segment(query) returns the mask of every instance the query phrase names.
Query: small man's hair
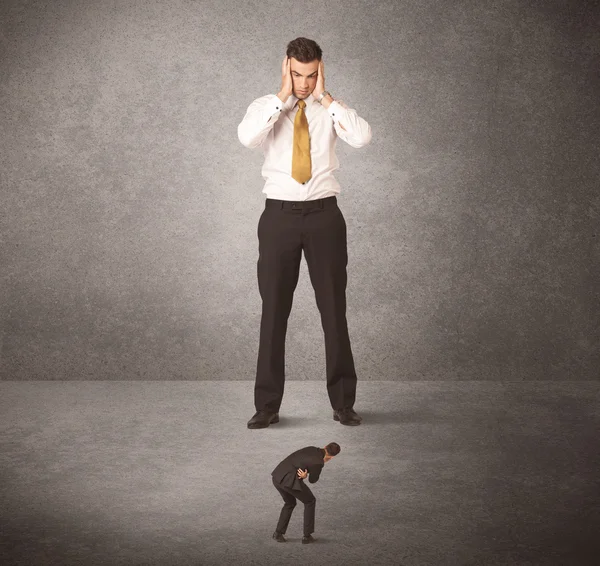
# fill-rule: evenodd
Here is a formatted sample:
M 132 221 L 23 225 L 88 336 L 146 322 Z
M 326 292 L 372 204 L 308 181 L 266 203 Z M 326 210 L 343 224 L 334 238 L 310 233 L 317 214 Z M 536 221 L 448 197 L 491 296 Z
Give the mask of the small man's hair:
M 331 443 L 330 443 L 325 447 L 328 454 L 332 456 L 335 456 L 340 453 L 341 449 L 338 443 L 333 442 Z

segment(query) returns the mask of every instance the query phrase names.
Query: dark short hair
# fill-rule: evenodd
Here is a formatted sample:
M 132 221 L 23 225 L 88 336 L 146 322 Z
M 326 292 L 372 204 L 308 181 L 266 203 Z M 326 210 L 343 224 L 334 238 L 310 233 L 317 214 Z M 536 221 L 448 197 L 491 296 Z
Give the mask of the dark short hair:
M 288 43 L 286 53 L 289 58 L 293 57 L 298 61 L 302 63 L 308 63 L 316 59 L 320 61 L 322 58 L 322 51 L 319 45 L 313 40 L 302 37 L 298 37 Z
M 333 442 L 331 443 L 330 443 L 325 447 L 328 454 L 332 456 L 335 456 L 340 453 L 341 449 L 338 443 Z

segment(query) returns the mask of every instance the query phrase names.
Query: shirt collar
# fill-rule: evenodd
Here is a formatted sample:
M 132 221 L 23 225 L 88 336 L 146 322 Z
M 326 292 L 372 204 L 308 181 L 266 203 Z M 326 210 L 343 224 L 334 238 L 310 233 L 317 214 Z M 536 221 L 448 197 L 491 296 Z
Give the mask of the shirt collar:
M 304 100 L 306 103 L 306 110 L 309 110 L 312 106 L 315 101 L 315 99 L 312 94 L 311 92 Z M 295 108 L 296 104 L 299 99 L 294 95 L 292 94 L 290 97 L 290 102 L 291 100 L 290 107 L 291 109 Z

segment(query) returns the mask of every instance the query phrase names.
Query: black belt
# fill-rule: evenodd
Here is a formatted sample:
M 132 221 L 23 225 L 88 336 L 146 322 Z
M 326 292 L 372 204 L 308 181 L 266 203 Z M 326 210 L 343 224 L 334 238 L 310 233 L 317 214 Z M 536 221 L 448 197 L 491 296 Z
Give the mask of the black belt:
M 283 209 L 293 209 L 304 210 L 302 209 L 328 208 L 337 206 L 337 196 L 331 196 L 326 198 L 303 201 L 294 201 L 274 199 L 267 198 L 265 204 L 267 207 L 271 207 Z

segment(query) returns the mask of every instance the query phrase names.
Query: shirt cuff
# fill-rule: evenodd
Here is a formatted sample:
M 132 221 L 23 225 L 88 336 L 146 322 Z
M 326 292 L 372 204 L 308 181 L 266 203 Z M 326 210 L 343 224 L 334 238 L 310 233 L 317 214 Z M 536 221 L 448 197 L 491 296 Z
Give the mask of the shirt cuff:
M 327 110 L 331 118 L 336 122 L 340 120 L 342 114 L 343 108 L 338 102 L 334 100 L 329 106 Z
M 267 103 L 265 110 L 265 116 L 269 119 L 275 115 L 277 115 L 283 110 L 284 104 L 278 97 L 279 96 L 274 95 Z

